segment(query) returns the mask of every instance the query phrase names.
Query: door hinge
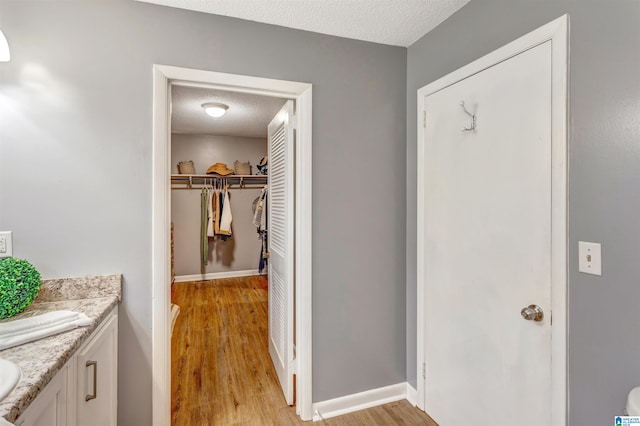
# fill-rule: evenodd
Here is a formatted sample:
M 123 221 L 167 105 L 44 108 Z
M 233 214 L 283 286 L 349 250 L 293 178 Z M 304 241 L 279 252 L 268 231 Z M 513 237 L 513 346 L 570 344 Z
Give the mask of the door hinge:
M 426 128 L 427 117 L 426 110 L 423 110 L 423 127 Z
M 297 113 L 296 115 L 292 115 L 290 118 L 290 122 L 289 123 L 292 129 L 297 129 Z
M 423 379 L 426 379 L 426 364 L 424 361 L 422 364 L 422 375 Z
M 290 368 L 293 374 L 298 374 L 298 364 L 297 357 L 290 362 Z

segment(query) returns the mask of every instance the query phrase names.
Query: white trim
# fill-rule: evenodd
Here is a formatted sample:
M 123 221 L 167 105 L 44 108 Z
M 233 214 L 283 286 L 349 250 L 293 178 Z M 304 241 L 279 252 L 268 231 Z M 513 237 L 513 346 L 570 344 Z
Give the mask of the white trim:
M 229 278 L 244 277 L 249 276 L 260 275 L 259 270 L 254 270 L 228 271 L 220 272 L 216 272 L 201 274 L 175 276 L 174 282 L 206 281 L 209 280 Z
M 401 400 L 406 399 L 407 383 L 403 382 L 397 384 L 369 390 L 312 404 L 314 413 L 313 421 L 319 421 L 381 405 Z
M 424 337 L 425 327 L 425 264 L 423 260 L 425 256 L 426 228 L 424 222 L 419 219 L 425 217 L 425 200 L 423 195 L 425 192 L 425 169 L 423 165 L 425 154 L 424 137 L 424 125 L 421 116 L 425 108 L 425 96 L 421 94 L 421 88 L 418 92 L 417 123 L 418 123 L 417 142 L 417 205 L 416 228 L 417 247 L 416 248 L 416 258 L 417 314 L 416 312 L 417 326 L 416 346 L 417 352 L 416 360 L 417 392 L 417 407 L 423 410 L 425 409 L 424 403 L 425 397 L 423 370 L 422 367 L 425 361 L 425 341 Z
M 414 406 L 417 406 L 417 390 L 408 382 L 406 382 L 406 389 L 405 394 L 406 392 L 406 398 L 409 403 Z
M 295 297 L 296 315 L 296 347 L 295 358 L 297 374 L 296 379 L 296 412 L 304 421 L 311 420 L 313 415 L 312 404 L 312 266 L 312 164 L 312 91 L 310 87 L 298 97 L 296 105 L 296 164 L 303 167 L 296 166 L 295 185 L 295 245 L 296 249 L 295 266 L 295 282 L 298 283 Z
M 169 178 L 170 169 L 169 150 L 167 143 L 169 139 L 169 101 L 168 78 L 158 66 L 153 67 L 153 115 L 152 214 L 152 408 L 153 424 L 161 426 L 170 424 L 171 373 L 170 364 L 170 293 L 170 267 L 168 247 L 170 247 L 170 191 L 166 183 Z
M 565 426 L 568 421 L 567 348 L 567 328 L 568 246 L 568 183 L 568 155 L 569 73 L 569 16 L 566 14 L 555 21 L 556 25 L 555 32 L 551 38 L 552 44 L 552 213 L 552 249 L 551 294 L 553 319 L 551 356 L 552 360 L 551 396 L 552 404 L 551 420 L 553 426 Z
M 208 86 L 231 91 L 294 99 L 299 113 L 296 158 L 296 260 L 295 281 L 297 286 L 296 311 L 297 355 L 299 370 L 296 389 L 297 410 L 302 420 L 312 420 L 312 326 L 312 272 L 311 268 L 312 252 L 312 225 L 311 221 L 312 199 L 312 84 L 159 65 L 153 65 L 153 164 L 152 277 L 152 406 L 153 424 L 157 426 L 170 425 L 170 297 L 170 274 L 168 258 L 170 205 L 169 122 L 169 84 Z
M 418 379 L 417 397 L 418 407 L 424 409 L 424 378 L 419 376 L 425 359 L 424 335 L 425 327 L 425 271 L 424 258 L 426 237 L 424 224 L 418 219 L 424 216 L 425 207 L 424 190 L 424 155 L 424 128 L 422 120 L 425 97 L 547 41 L 551 41 L 552 49 L 552 251 L 551 289 L 553 320 L 551 351 L 552 357 L 551 422 L 552 426 L 564 426 L 567 422 L 567 376 L 566 355 L 567 333 L 566 329 L 567 317 L 567 201 L 568 79 L 569 56 L 568 50 L 569 18 L 566 14 L 543 26 L 418 90 L 417 128 L 418 132 L 417 147 L 417 291 L 418 302 L 417 323 L 417 365 Z

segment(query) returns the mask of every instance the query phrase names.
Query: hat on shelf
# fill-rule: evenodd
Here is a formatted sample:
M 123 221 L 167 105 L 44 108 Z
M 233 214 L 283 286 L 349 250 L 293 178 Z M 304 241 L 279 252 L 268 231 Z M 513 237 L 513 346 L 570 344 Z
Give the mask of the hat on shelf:
M 267 175 L 268 173 L 268 156 L 264 156 L 260 161 L 257 166 L 258 172 L 257 174 Z
M 214 165 L 210 166 L 207 170 L 207 174 L 213 174 L 222 176 L 226 176 L 234 173 L 233 169 L 228 168 L 226 164 L 224 163 L 215 163 Z

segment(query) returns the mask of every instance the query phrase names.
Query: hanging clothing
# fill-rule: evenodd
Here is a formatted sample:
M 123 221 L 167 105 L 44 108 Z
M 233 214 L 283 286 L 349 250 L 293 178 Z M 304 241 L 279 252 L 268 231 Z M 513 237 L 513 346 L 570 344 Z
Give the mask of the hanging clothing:
M 266 230 L 263 235 L 261 237 L 262 244 L 261 245 L 261 251 L 259 259 L 259 273 L 261 274 L 266 267 L 268 262 L 267 251 L 267 247 Z
M 201 240 L 200 248 L 201 256 L 201 262 L 204 266 L 208 264 L 208 237 L 207 233 L 208 223 L 208 207 L 210 203 L 209 197 L 210 193 L 206 188 L 201 191 L 201 230 L 200 234 Z
M 220 198 L 220 192 L 216 191 L 213 195 L 212 199 L 213 213 L 214 214 L 213 218 L 214 234 L 219 236 L 220 232 L 220 215 L 221 211 Z
M 232 234 L 231 228 L 232 216 L 230 199 L 230 195 L 226 189 L 222 194 L 222 210 L 220 222 L 220 234 L 228 236 Z
M 215 235 L 213 222 L 214 220 L 213 204 L 210 202 L 211 201 L 207 202 L 208 217 L 207 224 L 207 236 L 210 237 L 214 237 Z M 210 200 L 212 199 L 214 192 L 213 188 L 207 188 L 209 199 Z
M 268 191 L 268 187 L 265 186 L 257 200 L 254 211 L 253 222 L 257 229 L 258 236 L 261 241 L 261 249 L 259 259 L 259 273 L 262 273 L 267 266 L 268 262 L 268 249 L 267 226 L 267 211 Z
M 267 191 L 265 191 L 263 204 L 263 208 L 260 220 L 260 229 L 266 233 L 267 229 Z
M 266 230 L 266 204 L 268 192 L 268 188 L 266 185 L 262 190 L 257 202 L 256 207 L 254 211 L 253 222 L 259 232 L 262 230 Z

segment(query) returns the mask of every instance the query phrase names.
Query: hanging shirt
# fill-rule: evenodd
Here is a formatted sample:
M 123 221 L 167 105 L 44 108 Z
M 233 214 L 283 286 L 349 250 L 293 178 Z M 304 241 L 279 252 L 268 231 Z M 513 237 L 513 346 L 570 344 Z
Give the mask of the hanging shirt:
M 220 230 L 219 226 L 220 222 L 220 215 L 221 211 L 220 204 L 220 194 L 217 190 L 213 195 L 212 199 L 214 216 L 213 217 L 213 222 L 215 236 L 220 234 Z
M 210 237 L 214 237 L 215 235 L 214 228 L 214 224 L 213 226 L 214 220 L 213 203 L 209 201 L 207 204 L 208 217 L 207 224 L 207 236 Z M 212 188 L 208 188 L 207 190 L 209 198 L 209 200 L 212 200 L 213 189 Z
M 268 196 L 268 192 L 269 191 L 265 190 L 263 196 L 263 206 L 261 214 L 260 223 L 260 230 L 264 232 L 268 231 L 267 230 L 267 210 Z
M 201 234 L 200 232 L 201 240 L 200 250 L 201 258 L 201 262 L 204 266 L 208 264 L 208 239 L 207 235 L 208 215 L 208 205 L 210 204 L 209 197 L 209 192 L 204 188 L 201 193 Z
M 268 187 L 265 186 L 262 190 L 256 208 L 254 212 L 253 223 L 257 228 L 258 232 L 262 231 L 266 229 L 266 203 L 268 191 Z
M 267 219 L 268 186 L 265 186 L 262 191 L 255 206 L 253 222 L 257 229 L 258 236 L 261 241 L 261 249 L 259 259 L 259 274 L 267 267 L 268 261 L 267 253 L 268 249 L 268 240 L 266 227 Z
M 226 189 L 222 194 L 222 210 L 220 224 L 220 234 L 225 235 L 231 235 L 231 227 L 232 217 L 230 199 L 229 193 Z

